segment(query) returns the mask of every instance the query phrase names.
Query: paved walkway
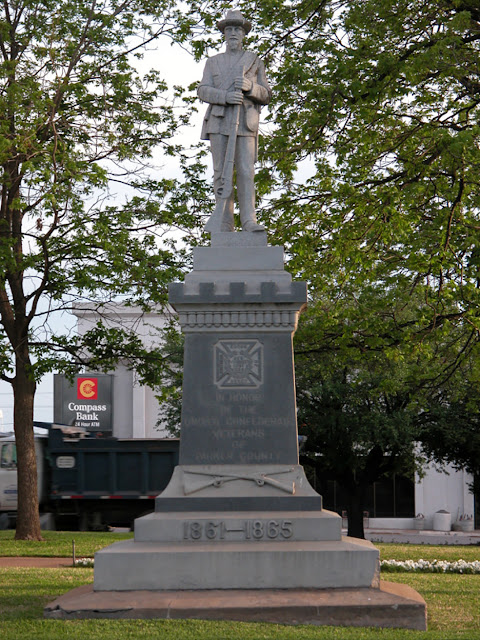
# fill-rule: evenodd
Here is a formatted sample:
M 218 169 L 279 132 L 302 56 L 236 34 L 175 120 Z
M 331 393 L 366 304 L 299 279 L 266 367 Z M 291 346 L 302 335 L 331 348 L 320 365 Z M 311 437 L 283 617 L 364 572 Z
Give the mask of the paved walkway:
M 72 558 L 46 557 L 0 557 L 0 568 L 16 568 L 27 567 L 50 568 L 57 568 L 72 567 Z
M 453 531 L 447 532 L 428 530 L 418 531 L 419 530 L 381 529 L 367 529 L 365 531 L 365 537 L 373 542 L 400 543 L 443 545 L 480 545 L 480 530 L 476 530 L 471 532 Z

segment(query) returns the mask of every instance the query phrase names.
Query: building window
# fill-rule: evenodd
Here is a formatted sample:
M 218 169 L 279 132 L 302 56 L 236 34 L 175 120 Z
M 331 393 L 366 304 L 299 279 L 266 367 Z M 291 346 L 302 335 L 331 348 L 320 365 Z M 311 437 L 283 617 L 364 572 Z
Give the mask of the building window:
M 13 443 L 7 443 L 2 445 L 1 449 L 0 460 L 0 464 L 1 468 L 16 468 L 17 464 L 17 460 L 16 445 Z

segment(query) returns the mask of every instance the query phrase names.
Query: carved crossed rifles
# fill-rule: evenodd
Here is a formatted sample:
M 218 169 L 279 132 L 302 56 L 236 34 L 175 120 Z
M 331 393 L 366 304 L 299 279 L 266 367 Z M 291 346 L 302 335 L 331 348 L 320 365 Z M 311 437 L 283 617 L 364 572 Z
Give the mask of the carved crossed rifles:
M 275 472 L 265 473 L 260 472 L 250 473 L 224 473 L 220 474 L 211 472 L 188 470 L 184 470 L 185 475 L 189 474 L 199 476 L 203 476 L 208 479 L 201 483 L 189 483 L 187 478 L 185 478 L 185 495 L 189 495 L 196 492 L 211 486 L 219 488 L 228 482 L 239 480 L 247 480 L 255 482 L 259 486 L 270 485 L 292 495 L 295 493 L 295 482 L 290 482 L 280 481 L 270 476 L 293 472 L 294 468 L 290 467 Z

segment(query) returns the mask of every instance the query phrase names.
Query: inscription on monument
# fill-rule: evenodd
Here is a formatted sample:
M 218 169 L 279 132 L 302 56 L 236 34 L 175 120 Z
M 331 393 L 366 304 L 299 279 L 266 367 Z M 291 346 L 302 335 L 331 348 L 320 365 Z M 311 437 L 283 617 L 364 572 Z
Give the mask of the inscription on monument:
M 263 344 L 257 340 L 219 340 L 214 346 L 214 384 L 220 389 L 255 389 L 263 385 Z
M 180 459 L 182 464 L 290 464 L 298 461 L 291 335 L 263 334 L 250 337 L 246 331 L 238 335 L 186 334 L 184 396 L 182 410 L 182 439 Z
M 183 521 L 183 538 L 186 540 L 223 540 L 239 536 L 245 540 L 273 540 L 277 539 L 281 540 L 290 539 L 293 535 L 293 524 L 291 520 L 247 520 L 237 523 L 234 527 L 223 520 L 217 521 Z
M 194 452 L 194 464 L 217 464 L 228 463 L 247 464 L 254 464 L 269 463 L 273 464 L 278 462 L 278 457 L 271 452 L 265 451 L 244 451 L 243 449 L 248 445 L 249 441 L 233 441 L 231 444 L 233 450 L 229 451 L 222 450 L 216 451 L 208 451 Z

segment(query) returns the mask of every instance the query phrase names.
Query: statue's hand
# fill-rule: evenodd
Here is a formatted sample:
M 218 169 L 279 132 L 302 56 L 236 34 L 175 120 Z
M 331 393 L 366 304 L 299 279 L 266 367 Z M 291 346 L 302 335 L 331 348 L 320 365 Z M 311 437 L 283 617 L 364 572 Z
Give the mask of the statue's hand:
M 235 80 L 235 89 L 247 92 L 251 90 L 253 85 L 252 81 L 248 79 L 243 76 L 238 76 Z
M 243 92 L 240 90 L 234 90 L 236 91 L 227 92 L 226 96 L 226 100 L 227 104 L 231 104 L 235 105 L 244 103 L 243 102 L 244 98 Z
M 251 90 L 253 85 L 252 81 L 248 79 L 242 75 L 243 76 L 238 76 L 235 80 L 234 85 L 236 90 L 240 90 L 246 92 Z

